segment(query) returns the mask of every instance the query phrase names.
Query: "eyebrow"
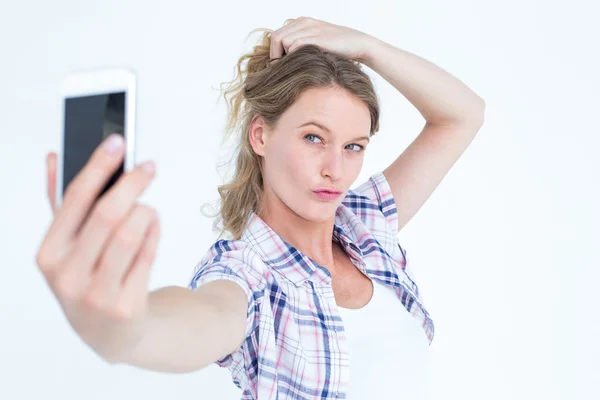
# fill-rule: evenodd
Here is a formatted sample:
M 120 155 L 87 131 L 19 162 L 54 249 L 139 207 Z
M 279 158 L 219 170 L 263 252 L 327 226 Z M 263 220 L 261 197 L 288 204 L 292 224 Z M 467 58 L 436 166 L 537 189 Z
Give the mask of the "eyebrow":
M 324 131 L 329 132 L 327 133 L 331 134 L 331 130 L 325 126 L 315 121 L 309 121 L 297 127 L 301 128 L 305 126 L 312 125 L 316 126 Z M 370 142 L 370 140 L 369 136 L 361 136 L 350 140 L 353 141 L 366 140 Z

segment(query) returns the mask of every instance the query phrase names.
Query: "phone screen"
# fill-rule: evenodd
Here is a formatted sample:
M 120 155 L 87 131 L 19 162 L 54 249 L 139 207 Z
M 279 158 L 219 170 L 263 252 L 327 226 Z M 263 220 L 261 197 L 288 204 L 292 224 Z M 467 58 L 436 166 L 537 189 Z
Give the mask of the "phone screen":
M 63 159 L 63 184 L 61 189 L 64 196 L 66 189 L 73 179 L 81 170 L 89 160 L 92 154 L 104 140 L 112 133 L 125 134 L 125 118 L 126 92 L 115 92 L 102 94 L 86 96 L 69 97 L 65 98 L 64 140 Z M 124 168 L 123 162 L 107 183 L 98 197 L 105 193 L 118 179 L 122 175 Z

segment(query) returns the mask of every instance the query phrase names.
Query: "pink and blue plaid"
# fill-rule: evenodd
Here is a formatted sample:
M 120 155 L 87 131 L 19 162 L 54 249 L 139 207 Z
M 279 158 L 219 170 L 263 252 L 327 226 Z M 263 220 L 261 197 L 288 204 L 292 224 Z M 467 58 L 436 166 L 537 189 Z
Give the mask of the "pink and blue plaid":
M 246 338 L 238 350 L 215 362 L 220 366 L 229 368 L 234 382 L 242 391 L 242 399 L 278 400 L 299 399 L 345 399 L 347 393 L 349 362 L 347 342 L 331 285 L 331 277 L 327 270 L 283 240 L 257 214 L 251 213 L 241 240 L 220 240 L 214 243 L 195 268 L 189 287 L 194 289 L 210 281 L 225 279 L 237 282 L 248 294 L 248 305 Z M 411 278 L 406 252 L 397 241 L 398 221 L 397 209 L 389 184 L 381 171 L 356 188 L 349 190 L 336 212 L 333 240 L 339 243 L 349 254 L 354 264 L 373 280 L 394 288 L 398 298 L 409 312 L 419 321 L 431 345 L 434 334 L 434 324 L 425 307 L 416 284 Z

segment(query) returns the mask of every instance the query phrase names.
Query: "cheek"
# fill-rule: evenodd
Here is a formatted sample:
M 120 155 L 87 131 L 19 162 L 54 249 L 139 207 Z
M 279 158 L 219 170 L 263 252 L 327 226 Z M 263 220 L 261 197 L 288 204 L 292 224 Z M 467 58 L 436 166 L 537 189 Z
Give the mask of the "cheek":
M 352 181 L 357 178 L 361 171 L 363 166 L 364 160 L 364 155 L 363 155 L 359 157 L 358 156 L 356 161 L 352 163 L 352 171 L 351 175 L 353 176 Z
M 310 167 L 307 163 L 307 157 L 300 151 L 296 148 L 283 146 L 280 146 L 276 152 L 269 154 L 269 159 L 268 174 L 280 196 L 289 196 L 291 192 L 292 198 L 297 190 L 310 187 L 311 183 L 307 178 L 310 174 Z
M 310 171 L 309 159 L 303 154 L 299 152 L 290 152 L 287 156 L 285 160 L 285 167 L 290 175 L 299 178 L 307 175 Z
M 283 147 L 277 154 L 277 166 L 281 174 L 286 176 L 289 179 L 297 179 L 305 175 L 306 175 L 308 169 L 307 158 L 299 149 L 292 147 Z M 298 183 L 303 182 L 299 180 Z

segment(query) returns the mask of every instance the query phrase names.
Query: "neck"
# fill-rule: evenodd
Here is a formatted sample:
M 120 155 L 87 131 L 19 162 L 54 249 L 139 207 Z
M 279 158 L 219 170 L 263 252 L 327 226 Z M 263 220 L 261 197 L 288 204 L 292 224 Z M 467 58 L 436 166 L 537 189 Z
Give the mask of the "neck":
M 332 239 L 334 225 L 335 215 L 324 221 L 320 222 L 310 221 L 297 214 L 281 202 L 276 206 L 268 207 L 266 212 L 258 216 L 265 221 L 282 239 L 319 264 L 331 270 L 334 266 L 334 255 Z

